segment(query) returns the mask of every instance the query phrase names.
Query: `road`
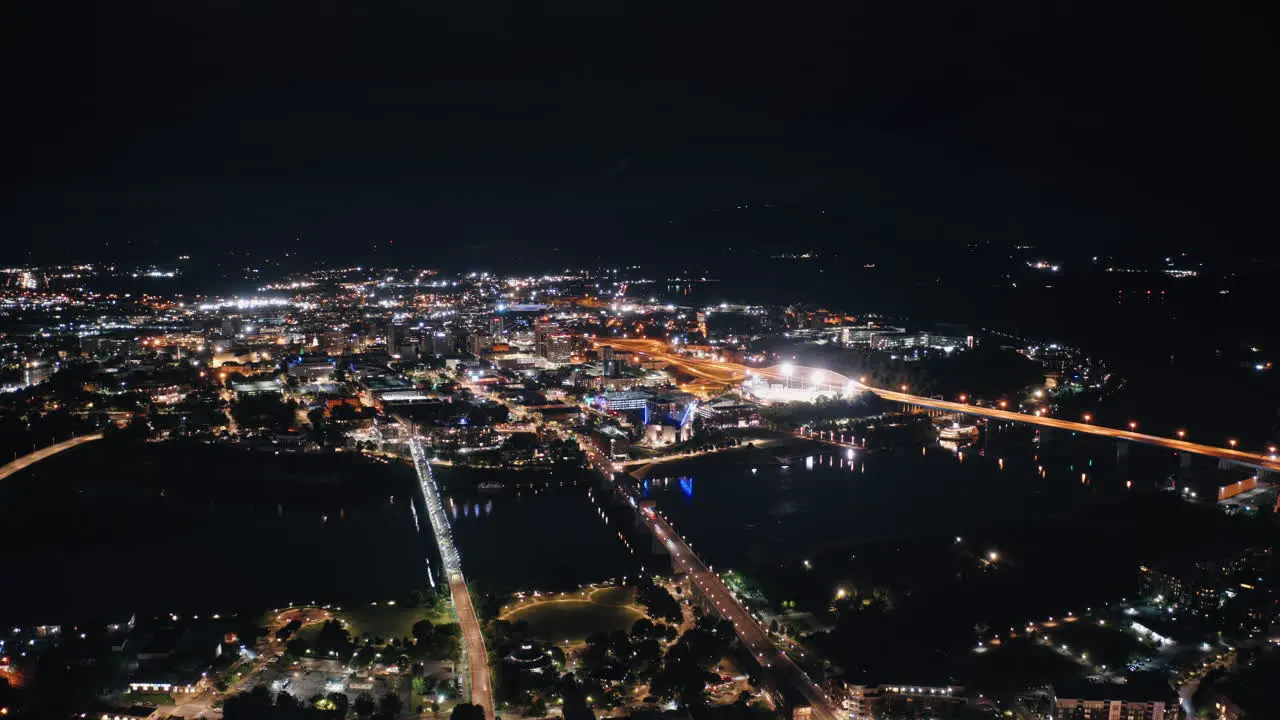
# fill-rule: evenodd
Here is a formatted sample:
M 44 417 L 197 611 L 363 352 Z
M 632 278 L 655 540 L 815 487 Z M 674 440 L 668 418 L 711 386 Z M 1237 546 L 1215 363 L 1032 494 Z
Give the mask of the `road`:
M 470 678 L 471 702 L 484 708 L 487 718 L 493 720 L 494 714 L 489 661 L 481 627 L 476 615 L 465 580 L 460 573 L 451 573 L 449 579 L 450 590 L 454 606 L 459 619 Z
M 78 436 L 43 448 L 16 459 L 0 467 L 0 480 L 4 480 L 10 476 L 45 459 L 73 447 L 102 438 L 100 433 Z
M 952 411 L 992 419 L 1025 423 L 1045 427 L 1136 442 L 1182 452 L 1220 459 L 1269 470 L 1280 470 L 1280 460 L 1273 455 L 1256 453 L 1196 443 L 1081 422 L 1064 420 L 1045 416 L 1028 415 L 999 409 L 980 407 L 968 404 L 921 397 L 899 392 L 866 387 L 870 391 L 887 400 Z
M 1191 442 L 1182 439 L 1170 438 L 1092 424 L 978 406 L 966 403 L 947 401 L 878 388 L 859 383 L 857 387 L 891 401 L 1005 421 L 1016 422 L 1145 444 L 1274 471 L 1280 471 L 1280 458 L 1273 454 L 1265 454 Z M 611 345 L 620 350 L 634 352 L 668 362 L 686 373 L 709 383 L 717 383 L 727 388 L 742 382 L 750 372 L 764 379 L 783 381 L 809 378 L 814 370 L 810 368 L 796 367 L 787 375 L 779 367 L 751 368 L 737 363 L 691 358 L 672 353 L 662 341 L 647 339 L 598 340 L 596 345 Z M 843 391 L 850 378 L 826 370 L 824 384 Z
M 758 658 L 766 673 L 770 673 L 775 680 L 792 688 L 809 703 L 815 720 L 838 720 L 839 716 L 835 705 L 808 676 L 774 645 L 763 628 L 736 599 L 719 577 L 705 565 L 659 513 L 646 510 L 638 511 L 649 529 L 668 549 L 673 561 L 673 569 L 686 575 L 692 583 L 696 583 L 703 594 L 715 603 L 722 616 L 734 623 L 736 633 L 746 648 Z M 621 469 L 604 457 L 595 446 L 584 438 L 579 438 L 579 444 L 586 455 L 589 464 L 612 481 L 616 470 Z
M 459 620 L 471 702 L 482 707 L 488 720 L 494 720 L 494 712 L 489 664 L 481 625 L 476 614 L 461 568 L 460 556 L 451 536 L 451 530 L 429 462 L 421 445 L 421 439 L 412 423 L 401 420 L 410 435 L 410 448 L 431 527 L 441 556 L 445 574 L 448 578 L 452 601 Z
M 762 667 L 779 682 L 795 690 L 810 705 L 812 716 L 820 720 L 836 720 L 840 717 L 835 704 L 788 656 L 775 645 L 761 626 L 738 601 L 716 573 L 709 569 L 673 529 L 661 514 L 647 508 L 640 513 L 650 530 L 667 548 L 671 555 L 674 570 L 684 573 L 716 607 L 722 617 L 733 622 L 737 635 L 744 645 L 759 661 Z

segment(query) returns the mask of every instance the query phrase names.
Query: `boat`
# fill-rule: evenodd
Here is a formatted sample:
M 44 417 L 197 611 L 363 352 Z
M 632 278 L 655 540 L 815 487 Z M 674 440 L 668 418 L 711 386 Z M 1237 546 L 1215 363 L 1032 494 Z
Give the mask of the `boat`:
M 939 429 L 939 437 L 944 440 L 955 441 L 972 440 L 978 437 L 979 431 L 976 425 L 961 425 L 957 422 L 953 422 L 951 426 Z

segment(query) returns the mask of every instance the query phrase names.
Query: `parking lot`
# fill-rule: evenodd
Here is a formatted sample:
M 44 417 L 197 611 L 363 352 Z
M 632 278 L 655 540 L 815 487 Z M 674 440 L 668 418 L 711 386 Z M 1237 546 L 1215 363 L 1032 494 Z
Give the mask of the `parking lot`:
M 256 672 L 244 686 L 245 691 L 256 686 L 264 686 L 273 692 L 286 692 L 301 702 L 306 703 L 317 695 L 323 696 L 335 692 L 345 694 L 353 701 L 360 694 L 369 693 L 377 703 L 384 695 L 396 692 L 407 705 L 407 681 L 402 681 L 398 676 L 359 674 L 352 674 L 344 663 L 332 660 L 305 660 L 296 665 L 283 667 L 277 662 L 269 663 Z

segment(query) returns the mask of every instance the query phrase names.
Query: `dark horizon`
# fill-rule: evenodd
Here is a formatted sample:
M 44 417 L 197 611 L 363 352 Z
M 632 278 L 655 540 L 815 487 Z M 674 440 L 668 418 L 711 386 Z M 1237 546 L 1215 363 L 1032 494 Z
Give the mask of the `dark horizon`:
M 1054 252 L 1121 250 L 1138 254 L 1178 249 L 1229 257 L 1262 246 L 1275 227 L 1265 205 L 1275 180 L 1262 89 L 1275 52 L 1257 20 L 1238 8 L 1121 7 L 921 4 L 806 12 L 754 4 L 666 13 L 584 3 L 550 13 L 517 4 L 442 10 L 402 2 L 373 8 L 328 3 L 262 8 L 250 3 L 131 3 L 71 15 L 47 4 L 25 3 L 2 11 L 9 112 L 3 121 L 0 221 L 10 263 L 79 260 L 153 261 L 210 245 L 272 254 L 302 244 L 315 254 L 350 261 L 381 247 L 420 264 L 464 264 L 477 258 L 560 257 L 575 265 L 633 261 L 645 253 L 708 252 L 740 237 L 746 245 L 839 248 L 852 252 L 937 251 L 974 241 L 1036 245 Z M 707 231 L 701 219 L 713 211 L 769 203 L 798 210 L 798 223 L 734 223 Z

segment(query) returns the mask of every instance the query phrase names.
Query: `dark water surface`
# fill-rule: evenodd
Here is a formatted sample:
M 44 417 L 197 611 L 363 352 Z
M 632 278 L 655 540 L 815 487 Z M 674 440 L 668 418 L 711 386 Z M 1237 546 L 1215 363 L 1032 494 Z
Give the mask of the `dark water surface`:
M 554 484 L 540 488 L 508 489 L 493 493 L 446 490 L 446 504 L 452 518 L 455 540 L 461 553 L 464 573 L 472 584 L 487 590 L 559 590 L 575 588 L 582 584 L 636 575 L 644 560 L 629 549 L 627 515 L 609 503 L 611 499 L 589 485 L 568 483 L 563 487 Z M 451 469 L 437 470 L 437 477 L 447 484 Z
M 780 463 L 750 466 L 699 463 L 682 470 L 680 465 L 658 465 L 643 488 L 705 560 L 719 566 L 746 567 L 799 558 L 868 541 L 982 533 L 996 527 L 1061 517 L 1094 504 L 1118 502 L 1139 493 L 1152 493 L 1176 463 L 1171 454 L 1135 449 L 1124 464 L 1117 463 L 1114 444 L 1076 437 L 1036 444 L 1032 433 L 1016 428 L 993 428 L 984 443 L 957 451 L 935 446 L 870 452 L 840 449 L 782 458 Z
M 426 583 L 425 558 L 440 566 L 429 534 L 416 531 L 412 504 L 417 493 L 411 468 L 348 456 L 252 453 L 233 448 L 195 443 L 121 445 L 100 441 L 60 454 L 0 483 L 0 525 L 9 543 L 4 565 L 6 591 L 0 594 L 0 617 L 13 622 L 61 622 L 95 618 L 108 620 L 136 612 L 224 612 L 296 602 L 384 601 L 403 597 Z

